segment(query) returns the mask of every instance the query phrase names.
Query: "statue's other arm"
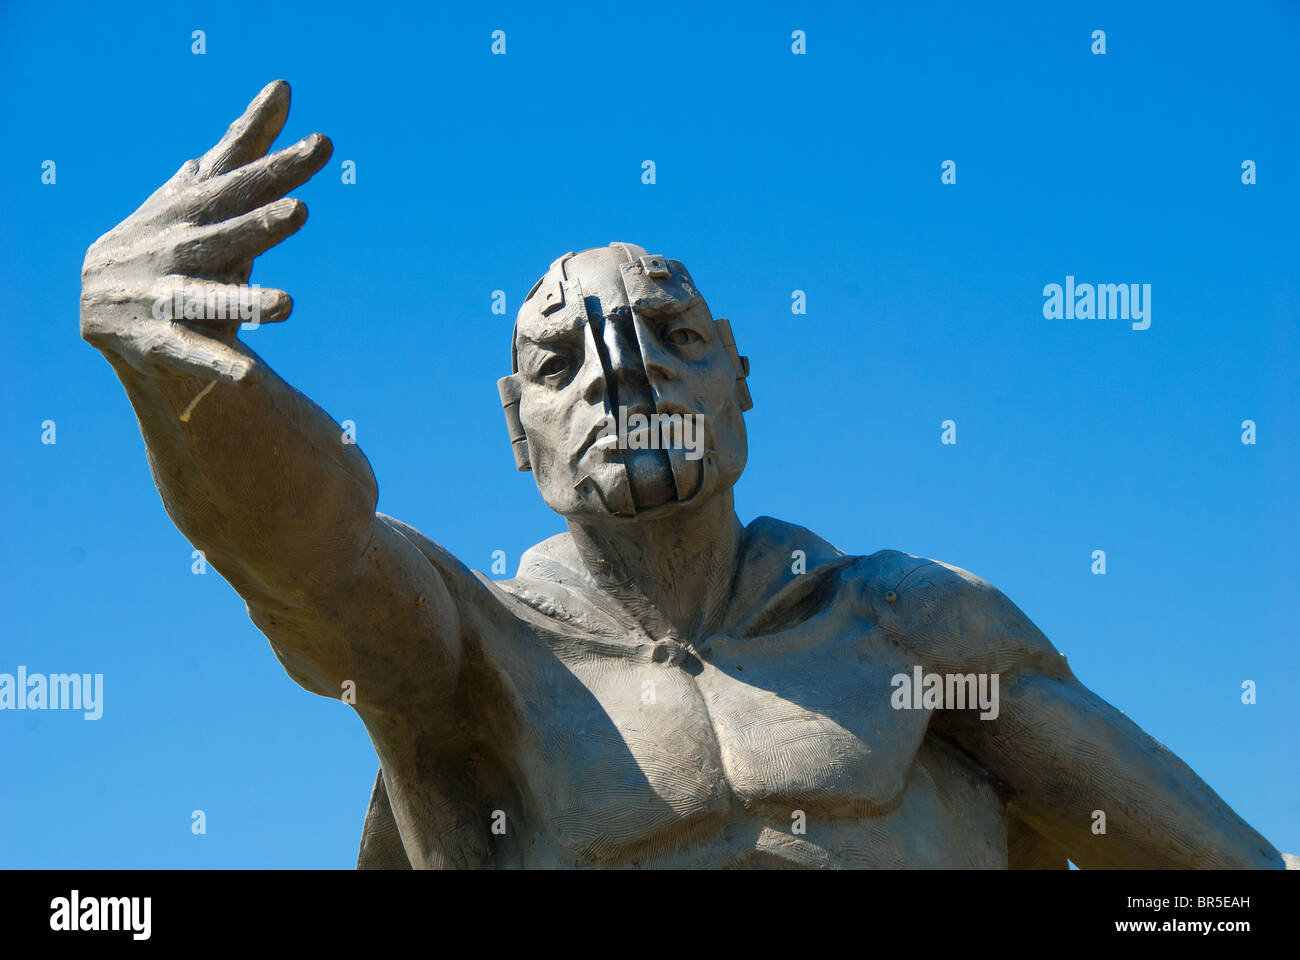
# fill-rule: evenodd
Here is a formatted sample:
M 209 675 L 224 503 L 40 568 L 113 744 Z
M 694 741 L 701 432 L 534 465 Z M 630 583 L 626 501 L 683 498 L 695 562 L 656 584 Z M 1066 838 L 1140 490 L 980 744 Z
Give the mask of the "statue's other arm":
M 267 635 L 290 676 L 311 691 L 337 698 L 354 691 L 357 706 L 382 709 L 417 698 L 437 700 L 454 684 L 460 657 L 458 615 L 440 574 L 422 553 L 375 511 L 377 488 L 367 460 L 326 413 L 279 377 L 236 337 L 240 314 L 217 304 L 247 306 L 252 259 L 299 229 L 307 214 L 297 199 L 279 199 L 313 175 L 330 158 L 331 143 L 318 134 L 266 157 L 288 113 L 289 86 L 279 81 L 264 89 L 219 143 L 201 158 L 189 161 L 135 213 L 89 248 L 83 271 L 81 332 L 112 364 L 136 412 L 155 482 L 174 523 L 248 602 L 250 616 Z M 293 306 L 282 290 L 254 291 L 260 323 L 283 321 Z
M 956 738 L 989 771 L 1010 786 L 1010 809 L 1032 828 L 1057 843 L 1082 868 L 1148 868 L 1283 869 L 1281 854 L 1231 809 L 1189 766 L 1132 721 L 1073 677 L 1057 677 L 1030 669 L 1014 673 L 1003 688 L 999 717 L 991 722 L 968 718 Z
M 1011 601 L 989 583 L 950 565 L 911 558 L 911 570 L 900 567 L 890 576 L 894 599 L 880 604 L 885 630 L 916 651 L 921 665 L 940 673 L 990 673 L 999 677 L 999 700 L 996 718 L 981 719 L 978 710 L 940 710 L 933 715 L 932 730 L 956 743 L 1005 786 L 1009 812 L 1064 850 L 1075 864 L 1084 868 L 1284 868 L 1281 854 L 1241 818 L 1179 758 L 1077 680 L 1053 645 Z

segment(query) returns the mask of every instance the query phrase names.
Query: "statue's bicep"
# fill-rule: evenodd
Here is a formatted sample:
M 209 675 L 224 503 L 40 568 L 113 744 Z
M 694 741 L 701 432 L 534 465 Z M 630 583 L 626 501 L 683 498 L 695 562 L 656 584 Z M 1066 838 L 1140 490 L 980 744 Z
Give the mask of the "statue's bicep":
M 438 567 L 387 519 L 377 514 L 372 538 L 364 550 L 355 575 L 341 582 L 334 592 L 296 601 L 289 596 L 249 605 L 249 615 L 270 640 L 276 656 L 292 679 L 312 692 L 363 707 L 404 710 L 431 700 L 448 701 L 459 676 L 461 655 L 459 610 Z

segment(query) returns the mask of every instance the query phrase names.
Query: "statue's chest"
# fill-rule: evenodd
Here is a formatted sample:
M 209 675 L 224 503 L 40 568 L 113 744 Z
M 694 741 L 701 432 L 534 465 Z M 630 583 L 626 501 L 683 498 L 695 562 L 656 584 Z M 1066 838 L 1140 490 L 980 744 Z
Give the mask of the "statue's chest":
M 912 668 L 897 648 L 872 636 L 869 625 L 811 625 L 778 636 L 747 640 L 716 636 L 698 651 L 667 639 L 630 655 L 573 642 L 529 663 L 518 706 L 525 714 L 516 760 L 525 772 L 528 793 L 545 829 L 566 861 L 591 864 L 648 860 L 715 833 L 740 814 L 788 827 L 796 817 L 823 819 L 870 816 L 896 805 L 926 729 L 927 713 L 892 709 L 890 677 Z

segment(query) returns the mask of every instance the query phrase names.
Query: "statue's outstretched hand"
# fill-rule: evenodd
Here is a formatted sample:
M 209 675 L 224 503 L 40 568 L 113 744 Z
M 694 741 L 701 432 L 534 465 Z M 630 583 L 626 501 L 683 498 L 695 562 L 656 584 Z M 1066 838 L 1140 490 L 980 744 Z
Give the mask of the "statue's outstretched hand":
M 281 289 L 252 290 L 246 287 L 254 258 L 300 229 L 308 214 L 303 202 L 283 196 L 305 182 L 329 160 L 333 145 L 322 134 L 314 134 L 276 153 L 265 155 L 287 118 L 291 91 L 285 81 L 275 81 L 263 89 L 217 144 L 199 159 L 189 160 L 133 214 L 89 247 L 83 266 L 80 320 L 82 337 L 100 349 L 113 352 L 141 372 L 153 376 L 191 375 L 207 380 L 240 381 L 254 372 L 257 360 L 234 337 L 241 321 L 276 322 L 289 317 L 292 299 Z

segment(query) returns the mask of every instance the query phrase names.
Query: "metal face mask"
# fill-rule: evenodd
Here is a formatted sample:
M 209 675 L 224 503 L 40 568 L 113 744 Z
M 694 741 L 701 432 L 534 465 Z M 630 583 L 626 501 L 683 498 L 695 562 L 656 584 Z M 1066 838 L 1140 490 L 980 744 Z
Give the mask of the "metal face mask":
M 600 514 L 642 518 L 696 500 L 734 484 L 744 467 L 747 446 L 741 412 L 752 407 L 745 381 L 749 363 L 737 353 L 727 320 L 714 321 L 684 266 L 630 244 L 617 243 L 560 257 L 529 294 L 519 312 L 512 349 L 512 374 L 498 383 L 518 469 L 533 471 L 546 503 L 563 515 Z

